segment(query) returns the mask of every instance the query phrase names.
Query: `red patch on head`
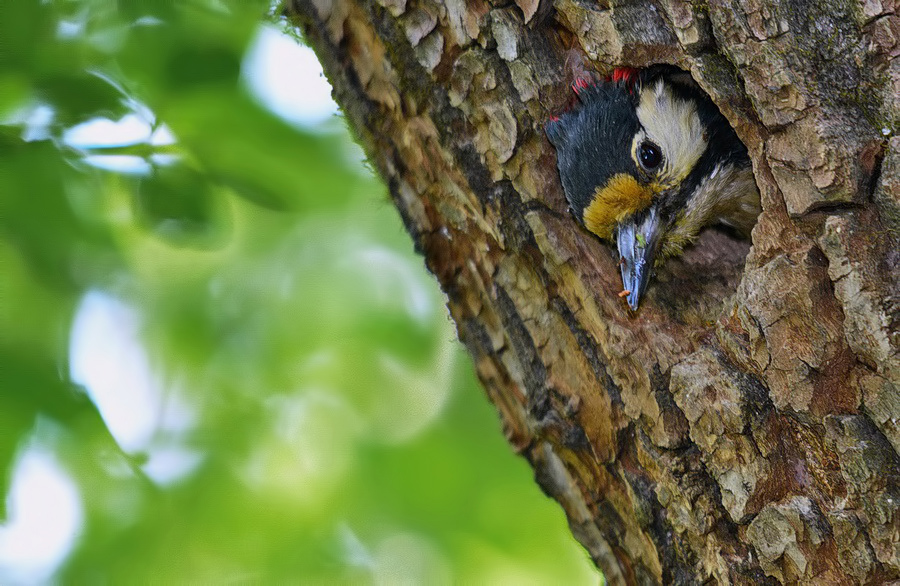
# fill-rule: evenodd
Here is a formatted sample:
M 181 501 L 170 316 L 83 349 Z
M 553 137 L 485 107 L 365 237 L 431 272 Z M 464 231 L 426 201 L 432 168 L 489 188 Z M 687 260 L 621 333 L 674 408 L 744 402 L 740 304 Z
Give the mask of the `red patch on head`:
M 638 69 L 627 67 L 623 67 L 614 69 L 611 78 L 613 82 L 623 82 L 626 84 L 631 85 L 636 81 L 638 73 Z
M 589 83 L 586 79 L 582 78 L 576 78 L 571 87 L 573 91 L 577 94 L 583 89 L 589 88 Z

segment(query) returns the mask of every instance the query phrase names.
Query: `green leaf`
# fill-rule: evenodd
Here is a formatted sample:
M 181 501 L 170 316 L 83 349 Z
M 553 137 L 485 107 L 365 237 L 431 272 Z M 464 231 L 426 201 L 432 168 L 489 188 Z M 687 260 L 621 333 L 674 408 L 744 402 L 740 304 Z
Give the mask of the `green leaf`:
M 339 205 L 346 202 L 352 191 L 354 178 L 348 159 L 339 142 L 332 137 L 311 135 L 294 129 L 261 107 L 242 92 L 199 92 L 174 101 L 159 115 L 171 128 L 182 146 L 211 176 L 235 189 L 238 194 L 268 208 L 278 210 L 297 210 Z
M 43 52 L 34 49 L 52 41 L 56 24 L 54 9 L 50 3 L 29 0 L 23 1 L 7 0 L 0 3 L 0 39 L 2 39 L 2 50 L 0 50 L 0 70 L 9 69 L 23 71 L 31 70 L 41 59 Z
M 55 144 L 50 141 L 24 142 L 16 138 L 0 142 L 0 215 L 0 230 L 25 256 L 43 280 L 65 288 L 75 285 L 72 247 L 90 244 L 108 247 L 109 243 L 106 233 L 88 219 L 77 216 L 69 197 L 88 176 L 79 174 L 64 160 Z
M 171 20 L 175 15 L 175 7 L 176 3 L 172 0 L 117 0 L 117 5 L 122 16 L 132 22 L 144 17 L 153 17 L 165 21 Z
M 221 246 L 226 242 L 230 231 L 229 217 L 215 186 L 206 176 L 183 164 L 157 166 L 150 177 L 140 178 L 136 193 L 136 204 L 138 216 L 147 227 L 161 237 L 177 245 L 206 248 Z
M 95 117 L 118 118 L 128 112 L 124 97 L 117 88 L 98 76 L 84 72 L 60 72 L 60 73 L 35 80 L 35 96 L 40 100 L 53 106 L 55 122 L 66 128 Z

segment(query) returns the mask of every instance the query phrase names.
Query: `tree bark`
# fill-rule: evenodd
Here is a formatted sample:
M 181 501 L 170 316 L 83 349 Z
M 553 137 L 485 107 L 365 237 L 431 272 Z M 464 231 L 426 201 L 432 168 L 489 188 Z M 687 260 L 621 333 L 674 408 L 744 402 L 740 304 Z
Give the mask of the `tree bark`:
M 611 584 L 768 583 L 877 584 L 900 578 L 900 338 L 899 334 L 900 137 L 891 137 L 898 115 L 900 21 L 895 0 L 749 0 L 586 1 L 582 0 L 293 0 L 288 10 L 318 54 L 352 129 L 385 182 L 420 253 L 448 296 L 448 306 L 490 398 L 498 408 L 509 442 L 533 464 L 538 483 L 565 508 L 572 530 Z M 578 227 L 569 216 L 544 122 L 568 105 L 573 78 L 607 75 L 614 66 L 643 66 L 664 62 L 683 67 L 710 94 L 749 149 L 764 208 L 750 244 L 711 229 L 683 256 L 660 268 L 637 315 L 625 310 L 614 250 Z

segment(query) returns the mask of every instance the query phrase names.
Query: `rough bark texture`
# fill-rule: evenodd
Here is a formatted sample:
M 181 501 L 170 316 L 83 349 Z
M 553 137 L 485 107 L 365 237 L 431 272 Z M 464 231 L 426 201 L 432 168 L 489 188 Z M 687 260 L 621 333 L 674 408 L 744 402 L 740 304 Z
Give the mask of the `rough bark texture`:
M 898 114 L 900 31 L 896 0 L 662 0 L 648 1 L 522 0 L 295 0 L 288 8 L 319 55 L 350 123 L 391 193 L 417 246 L 448 296 L 449 308 L 512 445 L 533 464 L 539 484 L 565 508 L 573 531 L 612 584 L 765 583 L 877 584 L 900 578 L 900 359 L 898 333 L 898 235 L 900 231 L 900 137 L 891 137 Z M 614 65 L 644 66 L 662 61 L 687 69 L 719 106 L 749 148 L 764 207 L 751 244 L 708 230 L 694 247 L 659 271 L 637 316 L 625 311 L 614 251 L 575 225 L 569 216 L 543 123 L 568 105 L 572 78 L 607 74 Z

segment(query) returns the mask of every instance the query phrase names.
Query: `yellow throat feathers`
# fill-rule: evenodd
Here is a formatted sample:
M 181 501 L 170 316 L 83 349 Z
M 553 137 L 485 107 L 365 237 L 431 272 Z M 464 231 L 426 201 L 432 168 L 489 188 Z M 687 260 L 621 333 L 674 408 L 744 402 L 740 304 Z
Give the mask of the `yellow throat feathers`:
M 652 197 L 651 191 L 646 187 L 639 185 L 635 178 L 625 173 L 621 173 L 614 176 L 603 186 L 597 188 L 590 204 L 585 209 L 583 213 L 583 221 L 587 229 L 602 238 L 608 239 L 612 237 L 613 230 L 617 223 L 634 213 L 650 205 Z

